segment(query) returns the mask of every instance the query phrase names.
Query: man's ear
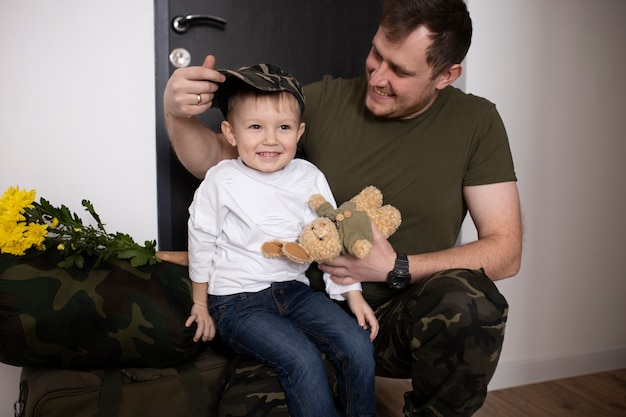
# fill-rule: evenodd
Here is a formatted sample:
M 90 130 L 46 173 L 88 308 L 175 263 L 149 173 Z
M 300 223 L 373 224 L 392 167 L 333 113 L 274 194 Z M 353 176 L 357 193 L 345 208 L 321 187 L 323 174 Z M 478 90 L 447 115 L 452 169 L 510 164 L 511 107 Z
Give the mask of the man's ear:
M 442 90 L 453 83 L 461 76 L 462 72 L 462 68 L 461 64 L 453 64 L 449 69 L 445 71 L 437 77 L 437 81 L 436 88 Z
M 232 127 L 228 121 L 224 120 L 221 124 L 221 129 L 228 142 L 233 146 L 237 146 L 235 134 L 232 128 Z

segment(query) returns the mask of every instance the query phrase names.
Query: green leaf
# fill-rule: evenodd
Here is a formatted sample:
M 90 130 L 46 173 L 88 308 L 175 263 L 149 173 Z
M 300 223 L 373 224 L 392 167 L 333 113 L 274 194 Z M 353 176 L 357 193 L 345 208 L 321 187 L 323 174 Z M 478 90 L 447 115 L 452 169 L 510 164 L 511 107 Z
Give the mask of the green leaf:
M 100 218 L 98 214 L 96 213 L 95 209 L 92 204 L 89 200 L 83 199 L 82 204 L 91 215 L 96 221 L 99 229 L 103 231 L 105 230 Z

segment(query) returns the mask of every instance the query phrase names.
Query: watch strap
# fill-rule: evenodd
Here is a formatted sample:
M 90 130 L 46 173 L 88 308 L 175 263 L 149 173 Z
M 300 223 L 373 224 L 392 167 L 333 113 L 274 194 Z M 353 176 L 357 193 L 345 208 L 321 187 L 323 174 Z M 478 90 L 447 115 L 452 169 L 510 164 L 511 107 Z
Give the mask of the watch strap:
M 409 272 L 409 263 L 407 255 L 402 253 L 396 253 L 396 260 L 394 265 L 394 269 L 388 273 L 387 277 L 387 281 L 391 289 L 403 289 L 409 286 L 411 282 L 411 276 Z
M 408 256 L 405 254 L 397 252 L 396 256 L 395 267 L 394 269 L 397 274 L 402 275 L 410 275 L 409 272 L 409 265 Z

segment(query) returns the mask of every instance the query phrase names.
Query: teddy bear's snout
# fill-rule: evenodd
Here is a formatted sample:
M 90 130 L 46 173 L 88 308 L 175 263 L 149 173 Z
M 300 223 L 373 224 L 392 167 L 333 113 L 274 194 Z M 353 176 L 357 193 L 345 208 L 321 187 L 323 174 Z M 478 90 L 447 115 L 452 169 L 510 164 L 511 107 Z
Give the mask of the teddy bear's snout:
M 311 229 L 319 241 L 323 241 L 325 238 L 327 234 L 327 226 L 328 228 L 327 222 L 320 222 L 318 226 L 312 226 Z

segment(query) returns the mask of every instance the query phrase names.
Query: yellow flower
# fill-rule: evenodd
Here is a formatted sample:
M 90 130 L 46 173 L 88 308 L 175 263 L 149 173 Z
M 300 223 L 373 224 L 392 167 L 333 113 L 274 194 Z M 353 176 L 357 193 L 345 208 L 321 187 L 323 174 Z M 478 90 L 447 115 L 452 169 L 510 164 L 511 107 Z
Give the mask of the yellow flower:
M 62 251 L 65 249 L 65 245 L 63 243 L 59 243 L 57 246 L 57 250 Z
M 39 250 L 45 250 L 44 242 L 47 235 L 47 231 L 48 225 L 46 224 L 29 223 L 26 227 L 25 241 Z
M 42 225 L 34 223 L 26 223 L 24 213 L 26 208 L 33 208 L 33 202 L 35 198 L 35 190 L 30 191 L 22 190 L 17 187 L 10 187 L 0 198 L 0 252 L 16 255 L 24 255 L 26 250 L 33 246 L 39 249 L 44 248 L 44 241 L 47 234 L 47 225 Z
M 35 198 L 35 190 L 28 191 L 19 189 L 18 187 L 10 187 L 0 198 L 0 217 L 5 221 L 9 221 L 18 222 L 26 220 L 23 214 L 25 208 L 33 208 L 33 202 Z
M 59 225 L 59 221 L 55 216 L 51 221 L 50 227 L 55 228 Z
M 20 256 L 25 254 L 26 250 L 34 246 L 39 250 L 45 249 L 44 243 L 47 232 L 47 225 L 43 225 L 32 223 L 28 224 L 21 222 L 15 224 L 11 227 L 3 228 L 0 234 L 0 248 L 2 253 L 7 253 Z
M 0 251 L 3 253 L 7 253 L 15 255 L 23 255 L 25 250 L 31 246 L 26 244 L 25 243 L 24 238 L 25 224 L 13 223 L 12 225 L 8 224 L 2 224 L 0 231 Z

